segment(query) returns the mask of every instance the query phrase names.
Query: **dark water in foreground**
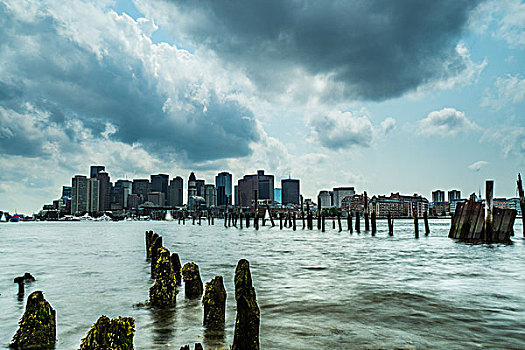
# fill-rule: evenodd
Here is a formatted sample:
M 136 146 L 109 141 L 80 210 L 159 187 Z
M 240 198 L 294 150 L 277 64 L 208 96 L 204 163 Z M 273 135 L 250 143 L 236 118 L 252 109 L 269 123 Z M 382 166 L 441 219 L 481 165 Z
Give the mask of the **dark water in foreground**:
M 182 287 L 176 308 L 169 313 L 133 306 L 147 299 L 150 285 L 149 264 L 145 260 L 144 231 L 151 228 L 163 236 L 165 246 L 180 255 L 182 263 L 193 261 L 199 264 L 203 281 L 208 281 L 216 275 L 223 275 L 228 295 L 224 341 L 218 343 L 225 347 L 232 342 L 235 313 L 233 275 L 238 260 L 246 257 L 249 261 L 261 311 L 261 344 L 263 349 L 367 349 L 404 347 L 422 349 L 525 348 L 525 241 L 522 237 L 521 223 L 516 223 L 512 245 L 467 245 L 447 239 L 449 220 L 431 221 L 431 236 L 413 240 L 412 222 L 396 220 L 394 237 L 387 237 L 385 221 L 378 222 L 378 235 L 340 233 L 330 227 L 327 232 L 309 231 L 261 227 L 261 230 L 224 228 L 219 221 L 215 226 L 180 226 L 175 222 L 136 222 L 34 223 L 0 224 L 0 347 L 7 347 L 25 307 L 25 301 L 18 301 L 13 278 L 29 270 L 38 280 L 26 289 L 26 296 L 34 290 L 43 290 L 47 299 L 57 311 L 58 331 L 58 349 L 76 349 L 90 327 L 100 315 L 134 317 L 136 321 L 135 349 L 179 349 L 182 344 L 202 342 L 207 348 L 218 344 L 204 337 L 200 301 L 186 301 Z

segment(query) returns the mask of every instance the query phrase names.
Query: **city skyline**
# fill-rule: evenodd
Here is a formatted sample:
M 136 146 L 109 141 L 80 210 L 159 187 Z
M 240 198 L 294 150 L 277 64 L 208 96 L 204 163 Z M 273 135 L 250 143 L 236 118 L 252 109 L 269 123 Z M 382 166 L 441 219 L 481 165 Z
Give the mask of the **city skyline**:
M 63 2 L 53 0 L 20 2 L 13 0 L 0 0 L 2 47 L 0 85 L 0 210 L 30 213 L 57 197 L 60 186 L 70 183 L 73 174 L 83 174 L 91 164 L 104 164 L 114 179 L 148 178 L 152 174 L 177 174 L 185 179 L 192 170 L 208 183 L 225 168 L 237 179 L 260 168 L 275 176 L 275 183 L 290 176 L 301 179 L 301 192 L 305 198 L 315 198 L 319 190 L 349 185 L 372 194 L 419 193 L 429 198 L 434 189 L 460 189 L 463 195 L 480 192 L 486 179 L 495 179 L 497 197 L 515 197 L 515 177 L 525 166 L 524 2 L 517 0 L 414 2 L 314 2 L 306 0 L 294 2 L 230 2 L 236 11 L 226 11 L 220 1 L 204 2 L 109 0 L 100 2 L 73 0 L 65 12 Z

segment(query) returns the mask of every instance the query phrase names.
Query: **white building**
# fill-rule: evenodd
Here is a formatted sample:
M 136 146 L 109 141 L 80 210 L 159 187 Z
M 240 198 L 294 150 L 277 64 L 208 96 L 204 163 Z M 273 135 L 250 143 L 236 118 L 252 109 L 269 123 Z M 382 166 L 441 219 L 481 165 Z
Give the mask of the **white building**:
M 342 200 L 346 197 L 355 195 L 355 188 L 353 187 L 339 187 L 337 188 L 333 188 L 333 205 L 338 208 L 341 208 L 342 204 Z

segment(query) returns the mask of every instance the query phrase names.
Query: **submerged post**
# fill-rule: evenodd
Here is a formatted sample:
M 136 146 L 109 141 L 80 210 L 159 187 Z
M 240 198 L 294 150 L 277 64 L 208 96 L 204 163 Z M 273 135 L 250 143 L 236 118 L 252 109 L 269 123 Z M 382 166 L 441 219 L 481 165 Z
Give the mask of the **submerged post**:
M 339 232 L 342 232 L 342 226 L 341 219 L 339 211 L 337 214 L 338 226 Z
M 415 234 L 415 238 L 419 238 L 419 229 L 418 218 L 417 205 L 418 204 L 414 203 L 413 210 L 414 229 Z
M 149 290 L 149 294 L 150 304 L 155 307 L 164 308 L 174 307 L 176 303 L 176 297 L 178 293 L 177 286 L 177 281 L 171 261 L 170 251 L 163 247 L 158 250 L 158 256 L 155 262 L 155 283 Z
M 203 326 L 213 329 L 222 328 L 224 327 L 225 319 L 225 307 L 227 294 L 224 285 L 222 276 L 217 276 L 210 281 L 206 283 L 204 295 L 202 300 L 202 304 L 204 308 Z
M 485 195 L 486 193 L 485 206 L 485 225 L 484 236 L 485 234 L 484 240 L 487 241 L 493 240 L 493 198 L 494 180 L 486 180 L 486 188 Z
M 356 216 L 355 229 L 357 233 L 360 233 L 360 213 L 357 209 L 356 212 Z
M 428 219 L 428 213 L 426 210 L 424 213 L 424 221 L 425 231 L 425 235 L 428 236 L 430 232 L 429 224 Z
M 294 210 L 292 219 L 293 221 L 292 223 L 293 229 L 294 232 L 296 229 L 296 214 Z
M 182 281 L 181 280 L 182 276 L 181 271 L 182 268 L 178 253 L 172 253 L 170 259 L 175 277 L 178 286 L 182 285 Z
M 323 214 L 321 214 L 321 231 L 324 232 L 325 232 L 325 215 Z
M 372 210 L 371 217 L 371 221 L 372 235 L 373 237 L 376 233 L 376 215 L 375 210 Z
M 145 235 L 146 249 L 146 255 L 147 259 L 150 259 L 151 255 L 150 254 L 150 247 L 152 242 L 153 232 L 153 231 L 149 230 L 151 231 L 146 231 Z
M 254 190 L 254 195 L 255 201 L 254 206 L 255 204 L 255 212 L 254 223 L 254 227 L 257 231 L 259 228 L 259 217 L 258 198 L 258 190 Z
M 388 219 L 388 224 L 389 236 L 393 236 L 394 231 L 393 230 L 394 224 L 393 226 L 393 221 L 390 211 L 388 214 L 387 221 Z
M 162 247 L 163 243 L 163 241 L 162 237 L 157 234 L 153 234 L 156 235 L 150 248 L 151 252 L 151 277 L 155 279 L 155 274 L 156 262 L 158 258 L 158 250 Z
M 351 234 L 353 233 L 352 215 L 352 214 L 351 210 L 348 210 L 347 215 L 347 227 Z
M 260 350 L 259 340 L 260 311 L 257 302 L 255 290 L 252 285 L 252 280 L 248 261 L 242 258 L 238 263 L 235 274 L 235 298 L 237 302 L 237 311 L 233 345 L 231 350 Z
M 80 350 L 109 349 L 131 350 L 134 348 L 133 344 L 133 340 L 135 332 L 135 320 L 130 317 L 122 317 L 111 319 L 105 316 L 101 316 L 91 328 L 88 332 L 85 338 L 81 340 Z
M 279 222 L 280 230 L 284 229 L 283 228 L 283 223 L 282 218 L 283 214 L 281 213 L 279 213 Z
M 321 229 L 321 205 L 320 196 L 318 196 L 318 208 L 317 212 L 318 218 L 317 226 L 318 230 Z

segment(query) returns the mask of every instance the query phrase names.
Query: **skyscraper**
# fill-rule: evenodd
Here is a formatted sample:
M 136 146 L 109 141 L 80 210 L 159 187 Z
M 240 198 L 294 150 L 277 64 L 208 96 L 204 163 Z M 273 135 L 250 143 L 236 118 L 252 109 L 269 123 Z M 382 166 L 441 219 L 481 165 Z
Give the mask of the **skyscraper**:
M 99 206 L 97 210 L 102 212 L 111 210 L 111 193 L 112 191 L 109 174 L 102 170 L 97 173 L 94 178 L 96 178 L 99 182 Z
M 217 191 L 214 185 L 212 184 L 207 184 L 205 185 L 204 186 L 204 196 L 206 203 L 206 207 L 209 208 L 215 207 L 217 204 Z
M 195 184 L 197 196 L 202 197 L 204 198 L 205 196 L 204 191 L 205 181 L 200 179 L 197 179 L 195 182 Z
M 298 205 L 300 204 L 300 179 L 281 179 L 282 197 L 282 204 L 285 205 L 291 204 Z
M 183 204 L 183 179 L 179 176 L 178 176 L 173 179 L 170 182 L 168 193 L 168 205 L 172 207 L 178 206 L 182 206 Z
M 88 196 L 87 194 L 88 202 L 87 211 L 90 213 L 94 213 L 99 211 L 100 205 L 100 191 L 99 180 L 95 178 L 89 178 L 91 179 L 87 179 L 87 184 Z
M 215 176 L 215 184 L 217 192 L 217 206 L 226 205 L 227 200 L 229 204 L 232 204 L 232 175 L 227 172 L 222 172 Z
M 196 177 L 193 171 L 191 173 L 188 179 L 188 197 L 187 199 L 189 204 L 189 201 L 192 196 L 197 196 L 196 181 Z
M 71 198 L 72 194 L 72 187 L 70 186 L 63 186 L 62 189 L 62 197 Z
M 238 194 L 239 204 L 244 207 L 251 206 L 254 199 L 254 191 L 258 189 L 258 199 L 264 199 L 272 201 L 274 200 L 274 176 L 264 174 L 264 170 L 258 170 L 257 174 L 253 175 L 246 175 L 238 181 Z
M 150 176 L 151 180 L 151 192 L 160 192 L 164 194 L 164 198 L 167 198 L 168 191 L 168 187 L 169 175 L 165 174 L 159 174 L 157 175 L 152 175 Z M 165 205 L 166 203 L 162 204 Z
M 445 200 L 445 192 L 442 190 L 436 190 L 432 192 L 432 202 L 444 202 Z
M 128 180 L 118 180 L 115 184 L 114 188 L 115 198 L 114 202 L 119 205 L 118 206 L 118 207 L 123 209 L 128 208 L 128 198 L 132 193 L 132 181 Z
M 95 165 L 94 165 L 90 167 L 90 178 L 96 178 L 97 174 L 102 171 L 105 171 L 105 166 Z
M 457 201 L 461 199 L 461 192 L 458 190 L 452 190 L 448 191 L 448 202 L 450 202 Z
M 149 180 L 145 179 L 135 179 L 133 180 L 132 189 L 132 193 L 138 195 L 140 199 L 138 200 L 141 204 L 145 202 L 147 199 L 147 195 L 150 191 L 150 184 Z
M 88 203 L 87 205 L 88 199 L 87 180 L 86 176 L 82 175 L 77 175 L 72 178 L 72 197 L 71 214 L 76 215 L 81 214 L 87 211 Z

